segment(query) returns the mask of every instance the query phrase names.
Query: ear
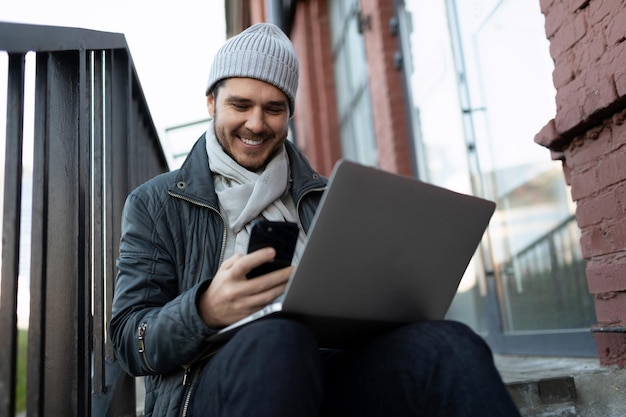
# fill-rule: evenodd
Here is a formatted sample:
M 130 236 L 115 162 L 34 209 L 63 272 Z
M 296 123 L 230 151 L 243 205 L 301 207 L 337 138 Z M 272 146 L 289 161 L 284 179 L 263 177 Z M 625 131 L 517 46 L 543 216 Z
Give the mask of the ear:
M 214 118 L 215 112 L 215 102 L 214 95 L 213 93 L 209 93 L 207 96 L 207 105 L 209 116 L 212 118 Z

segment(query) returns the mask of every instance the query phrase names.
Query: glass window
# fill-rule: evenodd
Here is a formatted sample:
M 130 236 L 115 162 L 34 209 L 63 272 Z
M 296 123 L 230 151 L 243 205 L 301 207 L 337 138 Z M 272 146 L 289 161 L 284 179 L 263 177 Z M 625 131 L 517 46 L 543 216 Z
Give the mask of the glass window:
M 534 136 L 555 115 L 555 92 L 552 82 L 553 66 L 538 2 L 523 0 L 404 0 L 399 8 L 400 26 L 413 119 L 416 159 L 419 175 L 423 180 L 462 192 L 467 192 L 497 201 L 497 209 L 478 253 L 464 277 L 448 316 L 465 322 L 484 334 L 499 332 L 499 338 L 521 334 L 537 335 L 534 344 L 547 332 L 564 336 L 578 332 L 591 341 L 588 329 L 595 321 L 593 300 L 587 289 L 584 261 L 580 252 L 578 228 L 573 217 L 574 209 L 560 164 L 550 160 L 549 151 L 534 143 Z M 559 353 L 546 346 L 544 353 Z

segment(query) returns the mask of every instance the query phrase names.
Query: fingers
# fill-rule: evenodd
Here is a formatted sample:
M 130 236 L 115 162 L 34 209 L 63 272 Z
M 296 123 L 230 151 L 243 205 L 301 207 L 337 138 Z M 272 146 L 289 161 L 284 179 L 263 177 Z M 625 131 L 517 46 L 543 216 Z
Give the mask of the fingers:
M 282 291 L 285 287 L 294 267 L 290 265 L 290 267 L 283 268 L 247 281 L 250 283 L 250 295 L 266 292 L 278 287 Z
M 248 314 L 257 311 L 281 295 L 285 289 L 293 267 L 287 267 L 258 277 L 253 279 L 247 280 L 238 286 L 236 299 L 241 307 L 247 309 Z
M 234 255 L 227 259 L 223 262 L 220 268 L 229 269 L 236 263 L 238 259 L 239 259 L 244 255 L 240 253 L 235 253 Z
M 275 255 L 275 250 L 271 248 L 264 248 L 247 255 L 237 254 L 224 261 L 211 283 L 200 299 L 198 306 L 201 317 L 209 327 L 218 327 L 231 324 L 240 319 L 259 310 L 271 302 L 283 293 L 293 269 L 291 266 L 251 279 L 245 278 L 251 269 L 266 262 L 273 260 Z
M 273 260 L 276 255 L 276 250 L 268 246 L 267 248 L 263 248 L 246 255 L 239 253 L 237 253 L 233 256 L 225 261 L 220 269 L 232 269 L 232 273 L 236 275 L 246 276 L 253 268 L 260 265 Z

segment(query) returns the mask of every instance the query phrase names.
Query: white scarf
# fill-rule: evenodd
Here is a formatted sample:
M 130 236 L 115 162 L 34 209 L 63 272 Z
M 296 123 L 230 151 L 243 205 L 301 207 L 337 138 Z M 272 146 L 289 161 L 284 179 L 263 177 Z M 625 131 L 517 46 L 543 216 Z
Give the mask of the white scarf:
M 225 259 L 229 257 L 236 252 L 246 253 L 249 239 L 250 223 L 260 217 L 272 221 L 285 221 L 296 222 L 295 207 L 288 207 L 283 199 L 290 202 L 289 190 L 289 166 L 288 159 L 284 145 L 280 150 L 270 161 L 261 173 L 251 172 L 240 165 L 224 152 L 215 135 L 214 122 L 211 121 L 206 134 L 206 147 L 211 171 L 214 173 L 214 182 L 222 212 L 226 216 L 227 226 L 227 235 Z

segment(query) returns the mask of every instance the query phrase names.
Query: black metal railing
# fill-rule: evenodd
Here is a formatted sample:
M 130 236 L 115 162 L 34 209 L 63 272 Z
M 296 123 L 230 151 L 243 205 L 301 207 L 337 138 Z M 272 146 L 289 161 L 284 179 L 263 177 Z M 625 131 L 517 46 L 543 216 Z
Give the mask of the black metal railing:
M 135 414 L 134 381 L 122 372 L 116 362 L 106 332 L 113 290 L 121 212 L 127 193 L 143 181 L 169 168 L 140 85 L 124 35 L 79 29 L 8 23 L 0 23 L 0 52 L 7 56 L 6 137 L 0 315 L 0 416 L 14 416 L 16 412 L 16 370 L 18 359 L 17 295 L 18 283 L 29 282 L 30 295 L 27 337 L 26 416 L 118 416 Z M 34 114 L 32 146 L 32 204 L 29 208 L 30 220 L 21 214 L 25 200 L 24 148 L 25 116 L 31 109 Z M 25 109 L 26 55 L 34 55 L 34 107 Z M 20 244 L 25 234 L 24 225 L 30 225 L 28 279 L 20 278 Z
M 506 326 L 513 330 L 546 330 L 564 328 L 589 328 L 595 321 L 595 312 L 593 298 L 588 289 L 585 270 L 586 266 L 580 247 L 580 233 L 574 216 L 569 216 L 544 235 L 535 240 L 501 267 L 502 272 L 503 292 L 509 309 L 516 312 L 507 315 L 509 319 Z

